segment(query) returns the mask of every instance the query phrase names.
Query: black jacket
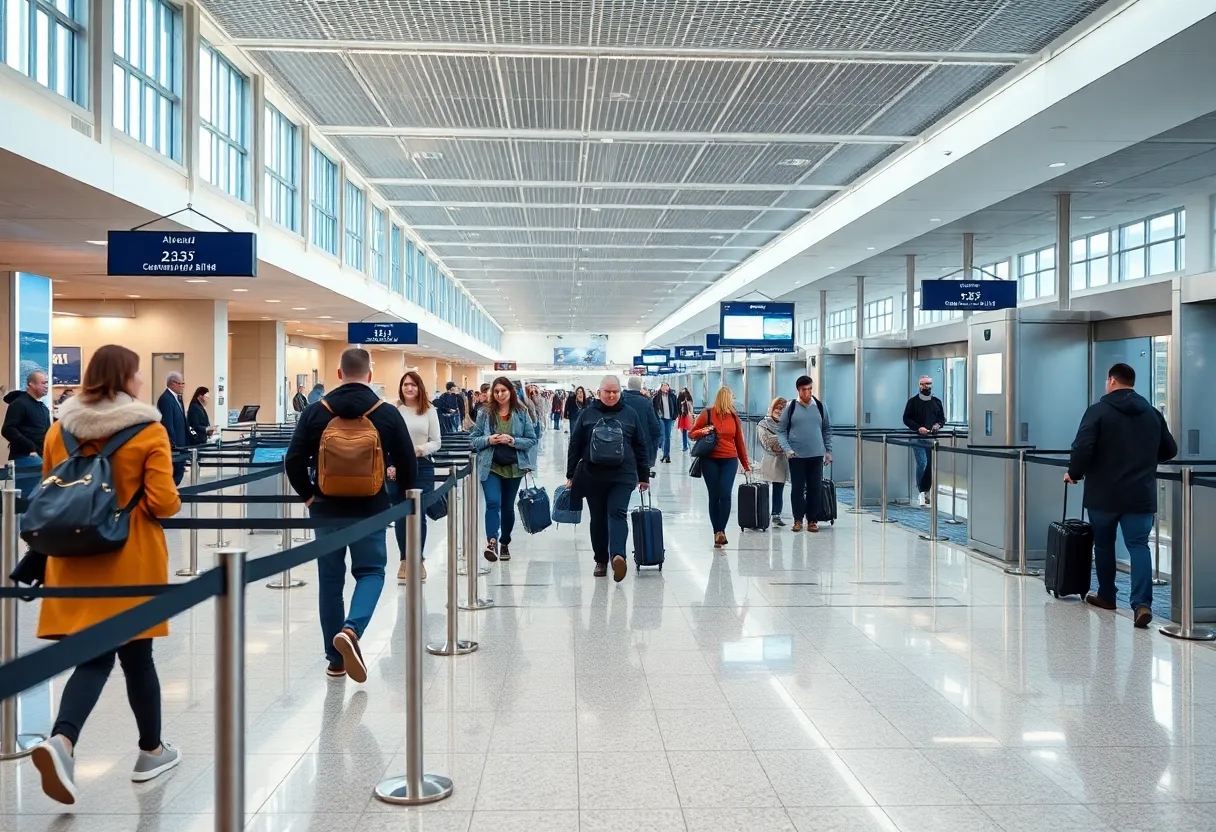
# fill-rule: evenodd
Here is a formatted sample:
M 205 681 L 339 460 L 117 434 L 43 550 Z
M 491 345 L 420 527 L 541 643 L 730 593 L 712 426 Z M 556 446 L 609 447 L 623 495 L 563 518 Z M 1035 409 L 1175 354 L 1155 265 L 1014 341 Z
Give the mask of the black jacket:
M 572 423 L 576 421 L 579 415 L 586 405 L 586 398 L 581 406 L 576 399 L 575 395 L 572 393 L 567 396 L 564 408 L 564 417 Z
M 180 399 L 167 387 L 161 394 L 157 402 L 157 407 L 161 414 L 161 423 L 165 428 L 168 434 L 172 448 L 176 449 L 189 447 L 190 443 L 185 413 Z
M 903 416 L 903 422 L 909 430 L 916 432 L 922 427 L 932 430 L 935 425 L 944 426 L 946 422 L 943 404 L 939 398 L 933 397 L 928 401 L 924 401 L 918 394 L 910 398 L 906 404 Z
M 293 410 L 298 413 L 302 412 L 307 407 L 308 401 L 306 395 L 301 392 L 297 392 L 293 398 L 292 403 Z
M 46 406 L 23 389 L 10 392 L 3 398 L 8 407 L 3 422 L 2 435 L 9 443 L 9 458 L 14 459 L 35 454 L 42 455 L 45 436 L 50 426 L 50 412 Z
M 1157 489 L 1155 474 L 1157 465 L 1176 457 L 1178 449 L 1161 413 L 1133 389 L 1123 388 L 1108 394 L 1086 410 L 1073 443 L 1068 472 L 1073 480 L 1085 480 L 1084 507 L 1108 512 L 1150 514 L 1157 511 Z
M 187 414 L 187 431 L 190 445 L 204 445 L 208 438 L 209 418 L 205 408 L 200 402 L 194 400 L 189 407 Z
M 650 465 L 649 446 L 635 412 L 621 401 L 610 407 L 597 400 L 581 411 L 576 424 L 572 425 L 567 457 L 567 479 L 574 482 L 577 473 L 579 482 L 575 483 L 577 493 L 582 494 L 587 484 L 602 485 L 616 483 L 634 485 L 640 482 L 649 482 Z M 626 444 L 625 461 L 619 466 L 612 468 L 592 463 L 586 457 L 590 448 L 592 428 L 604 417 L 604 413 L 620 422 Z
M 662 402 L 665 395 L 668 401 L 669 407 L 670 419 L 675 421 L 679 416 L 678 404 L 676 394 L 670 391 L 665 394 L 660 390 L 653 393 L 652 403 L 655 414 L 658 419 L 663 419 L 662 408 Z
M 661 439 L 661 426 L 650 401 L 640 391 L 632 390 L 622 391 L 620 402 L 628 408 L 633 410 L 636 415 L 646 443 L 649 455 L 648 459 L 653 462 L 657 456 Z
M 293 489 L 304 500 L 315 498 L 312 509 L 315 514 L 339 517 L 368 517 L 386 509 L 391 505 L 390 493 L 395 495 L 397 491 L 386 486 L 373 498 L 328 498 L 321 494 L 310 472 L 314 471 L 322 433 L 333 417 L 358 418 L 380 400 L 376 392 L 363 383 L 346 383 L 336 388 L 324 397 L 334 412 L 330 413 L 321 402 L 312 403 L 299 417 L 284 460 L 285 469 Z M 395 466 L 397 482 L 402 493 L 413 487 L 417 479 L 417 459 L 412 441 L 402 417 L 394 406 L 385 402 L 368 416 L 379 433 L 387 465 Z
M 464 416 L 464 397 L 457 393 L 440 393 L 432 403 L 441 413 L 445 412 L 449 415 L 457 412 L 463 420 Z

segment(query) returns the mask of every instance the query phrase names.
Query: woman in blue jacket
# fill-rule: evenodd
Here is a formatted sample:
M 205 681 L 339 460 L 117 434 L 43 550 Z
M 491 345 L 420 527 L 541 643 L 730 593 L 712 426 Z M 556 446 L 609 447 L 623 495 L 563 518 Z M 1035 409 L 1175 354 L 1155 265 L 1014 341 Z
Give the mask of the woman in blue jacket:
M 477 452 L 478 477 L 482 483 L 485 505 L 486 544 L 484 554 L 487 561 L 510 560 L 509 546 L 515 521 L 514 502 L 526 468 L 530 465 L 530 454 L 536 443 L 536 429 L 510 380 L 500 376 L 492 384 L 489 403 L 479 412 L 476 424 L 470 434 L 472 448 Z

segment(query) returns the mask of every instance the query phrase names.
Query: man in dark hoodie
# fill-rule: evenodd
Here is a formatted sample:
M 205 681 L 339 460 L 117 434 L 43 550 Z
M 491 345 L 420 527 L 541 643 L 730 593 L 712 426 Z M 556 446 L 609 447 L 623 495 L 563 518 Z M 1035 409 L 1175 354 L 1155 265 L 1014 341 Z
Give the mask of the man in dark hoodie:
M 633 410 L 648 450 L 648 471 L 653 477 L 653 467 L 657 460 L 661 442 L 661 427 L 652 403 L 642 393 L 642 378 L 638 376 L 630 376 L 626 381 L 627 389 L 620 396 L 620 401 L 627 407 Z
M 932 444 L 927 440 L 930 434 L 935 433 L 945 424 L 944 406 L 940 399 L 932 395 L 932 377 L 924 376 L 918 380 L 918 394 L 910 398 L 906 404 L 903 416 L 903 422 L 908 429 L 926 437 L 926 440 L 919 440 L 912 447 L 916 463 L 916 478 L 920 505 L 924 506 L 929 504 L 929 492 L 932 486 L 932 473 L 930 467 L 929 450 Z
M 47 395 L 48 383 L 46 372 L 34 371 L 27 376 L 25 390 L 13 391 L 3 398 L 8 407 L 3 422 L 2 435 L 9 443 L 9 459 L 14 462 L 17 470 L 17 486 L 27 497 L 41 477 L 42 461 L 41 457 L 45 436 L 50 426 L 50 412 L 42 400 Z
M 417 475 L 416 452 L 404 421 L 397 409 L 383 402 L 371 387 L 371 360 L 368 351 L 354 347 L 342 353 L 339 371 L 340 385 L 318 402 L 308 406 L 298 420 L 283 463 L 293 489 L 303 499 L 314 517 L 333 518 L 337 528 L 389 509 L 393 490 L 387 489 L 387 476 L 380 492 L 370 497 L 326 496 L 310 473 L 318 470 L 318 454 L 324 430 L 334 418 L 355 419 L 366 416 L 379 435 L 387 466 L 394 466 L 402 494 L 415 486 Z M 339 549 L 318 558 L 319 612 L 330 678 L 348 676 L 356 682 L 365 682 L 368 673 L 358 644 L 376 606 L 384 584 L 387 553 L 385 528 L 349 545 L 355 587 L 348 613 L 343 598 L 346 570 L 346 549 Z M 358 471 L 328 472 L 353 477 L 363 474 Z
M 1086 410 L 1074 441 L 1065 483 L 1075 483 L 1085 479 L 1084 503 L 1095 537 L 1095 564 L 1099 585 L 1097 593 L 1090 592 L 1085 599 L 1089 604 L 1107 610 L 1116 609 L 1115 560 L 1116 529 L 1121 529 L 1131 560 L 1131 606 L 1136 627 L 1146 628 L 1152 619 L 1152 564 L 1148 541 L 1157 508 L 1156 466 L 1177 456 L 1178 449 L 1161 413 L 1134 390 L 1135 372 L 1129 365 L 1119 362 L 1110 368 L 1106 382 L 1106 395 Z

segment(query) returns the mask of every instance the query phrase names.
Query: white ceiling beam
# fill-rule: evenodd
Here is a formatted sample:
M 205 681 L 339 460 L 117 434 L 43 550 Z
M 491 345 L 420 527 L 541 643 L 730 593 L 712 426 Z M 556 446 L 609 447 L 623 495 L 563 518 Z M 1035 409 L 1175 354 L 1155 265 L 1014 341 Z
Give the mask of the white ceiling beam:
M 574 141 L 674 143 L 680 144 L 701 143 L 756 144 L 827 144 L 900 145 L 918 141 L 916 136 L 802 133 L 748 133 L 661 131 L 589 131 L 531 128 L 380 126 L 355 125 L 326 125 L 316 128 L 328 137 L 385 137 L 438 139 Z
M 558 203 L 516 202 L 475 202 L 394 200 L 387 203 L 391 206 L 412 207 L 427 207 L 457 209 L 507 208 L 526 209 L 579 209 L 595 212 L 603 210 L 628 210 L 665 211 L 675 210 L 775 212 L 806 213 L 813 209 L 766 206 L 732 205 L 700 205 L 600 204 Z M 644 231 L 651 229 L 634 229 Z
M 671 47 L 513 44 L 509 43 L 482 44 L 357 40 L 330 40 L 283 38 L 233 38 L 225 43 L 244 49 L 302 52 L 350 52 L 481 57 L 556 58 L 601 58 L 611 60 L 644 59 L 649 60 L 760 61 L 788 63 L 823 63 L 827 62 L 901 64 L 1014 65 L 1034 57 L 1033 53 L 1002 52 L 908 51 L 863 50 Z
M 437 231 L 470 233 L 489 232 L 535 232 L 558 233 L 617 233 L 640 234 L 688 234 L 729 235 L 736 233 L 742 229 L 705 229 L 701 228 L 681 229 L 639 228 L 591 228 L 557 227 L 505 226 L 462 226 L 458 227 L 451 225 L 410 225 L 411 229 L 418 231 Z M 775 235 L 779 232 L 755 231 L 751 233 L 763 233 Z M 438 244 L 452 244 L 452 240 L 447 242 Z
M 530 188 L 540 189 L 575 188 L 648 190 L 728 191 L 745 192 L 801 191 L 808 192 L 835 192 L 844 190 L 847 186 L 840 185 L 739 183 L 679 182 L 654 182 L 604 181 L 582 182 L 566 180 L 496 180 L 397 178 L 371 178 L 366 180 L 372 186 L 406 186 Z
M 562 249 L 579 248 L 584 250 L 597 249 L 619 250 L 623 247 L 618 244 L 593 244 L 572 242 L 568 243 L 505 243 L 476 241 L 472 242 L 458 241 L 460 242 L 433 242 L 429 244 L 433 247 L 464 246 L 473 248 L 478 247 L 513 248 L 558 248 Z M 734 245 L 717 246 L 711 245 L 677 245 L 648 244 L 637 247 L 648 250 L 665 249 L 688 250 L 704 250 L 705 248 L 734 249 L 753 251 L 759 250 L 760 246 Z

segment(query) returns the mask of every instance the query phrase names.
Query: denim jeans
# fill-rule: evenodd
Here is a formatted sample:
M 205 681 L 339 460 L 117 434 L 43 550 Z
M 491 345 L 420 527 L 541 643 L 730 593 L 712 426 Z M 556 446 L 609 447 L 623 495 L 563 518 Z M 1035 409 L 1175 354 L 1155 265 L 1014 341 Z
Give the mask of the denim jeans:
M 384 585 L 387 556 L 386 530 L 382 529 L 350 544 L 350 571 L 356 581 L 348 613 L 343 600 L 346 575 L 346 548 L 335 550 L 318 558 L 319 613 L 326 657 L 332 663 L 342 662 L 341 656 L 333 646 L 333 639 L 343 628 L 350 628 L 358 637 L 362 636 L 376 607 Z M 317 529 L 318 537 L 349 524 L 349 519 L 346 524 L 336 523 L 334 529 Z
M 424 496 L 435 489 L 434 467 L 430 460 L 425 458 L 418 458 L 417 463 L 418 467 L 417 478 L 415 487 L 422 491 Z M 396 541 L 399 548 L 401 562 L 406 560 L 406 546 L 405 542 L 406 522 L 404 518 L 395 523 L 394 529 Z M 427 538 L 428 520 L 424 510 L 421 514 L 421 536 L 422 560 L 425 560 L 425 547 Z M 399 486 L 395 486 L 399 495 L 404 496 Z
M 671 452 L 671 434 L 674 420 L 668 419 L 659 419 L 661 430 L 660 434 L 661 458 L 670 458 Z
M 708 492 L 710 520 L 715 533 L 725 532 L 731 513 L 732 491 L 738 468 L 738 459 L 734 457 L 727 459 L 703 458 L 702 463 L 702 476 Z
M 562 416 L 560 411 L 553 411 L 551 415 L 553 427 L 554 430 L 560 430 L 561 424 L 561 420 Z
M 914 441 L 911 447 L 914 455 L 916 467 L 916 482 L 918 492 L 925 493 L 929 492 L 932 488 L 930 465 L 929 446 L 927 442 Z
M 682 430 L 680 431 L 682 438 L 682 450 L 686 452 L 689 450 L 690 445 L 689 434 L 689 430 Z
M 771 485 L 771 516 L 778 517 L 782 514 L 784 505 L 784 492 L 785 482 L 773 482 Z
M 1112 603 L 1116 602 L 1116 530 L 1122 529 L 1124 542 L 1131 559 L 1131 588 L 1130 607 L 1134 610 L 1141 606 L 1151 607 L 1153 598 L 1152 587 L 1152 560 L 1148 544 L 1148 538 L 1154 522 L 1154 514 L 1126 514 L 1088 509 L 1088 516 L 1094 532 L 1095 569 L 1099 583 L 1098 592 L 1100 597 Z
M 590 536 L 595 562 L 607 564 L 613 556 L 625 555 L 628 532 L 628 506 L 635 487 L 630 484 L 616 483 L 602 484 L 589 482 L 585 486 L 585 497 L 587 502 L 590 528 Z
M 792 486 L 791 501 L 793 518 L 797 523 L 805 519 L 809 522 L 817 522 L 821 512 L 823 456 L 801 458 L 792 456 L 788 461 Z
M 485 516 L 486 540 L 495 539 L 500 543 L 510 543 L 515 520 L 515 498 L 523 478 L 504 478 L 491 471 L 482 483 L 485 502 Z
M 15 475 L 14 486 L 20 491 L 22 498 L 28 498 L 37 488 L 41 480 L 43 459 L 37 454 L 30 456 L 18 457 L 13 460 L 15 467 Z

